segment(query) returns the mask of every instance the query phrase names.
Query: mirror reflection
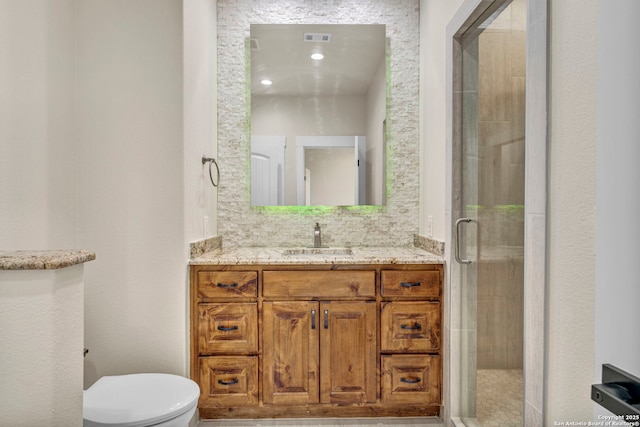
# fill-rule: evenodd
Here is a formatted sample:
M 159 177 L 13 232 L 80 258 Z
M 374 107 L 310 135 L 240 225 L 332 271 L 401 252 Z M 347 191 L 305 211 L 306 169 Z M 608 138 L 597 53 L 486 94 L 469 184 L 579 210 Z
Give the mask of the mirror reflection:
M 381 205 L 385 203 L 386 44 L 385 25 L 298 25 L 252 24 L 250 29 L 251 95 L 251 202 L 254 206 L 277 205 L 317 205 L 334 206 L 357 205 Z

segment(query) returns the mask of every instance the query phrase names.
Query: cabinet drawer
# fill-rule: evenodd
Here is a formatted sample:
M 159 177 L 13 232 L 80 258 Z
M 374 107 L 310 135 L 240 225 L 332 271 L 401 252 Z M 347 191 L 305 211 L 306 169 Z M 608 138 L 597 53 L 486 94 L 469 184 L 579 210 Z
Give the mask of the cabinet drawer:
M 381 308 L 381 351 L 394 351 L 398 352 L 411 351 L 419 351 L 423 352 L 438 351 L 440 347 L 441 326 L 440 321 L 440 304 L 436 302 L 393 302 L 391 303 L 382 303 Z
M 244 357 L 203 357 L 199 359 L 199 382 L 201 389 L 200 406 L 242 406 L 257 405 L 258 401 L 258 356 L 246 356 Z
M 198 305 L 198 353 L 248 353 L 257 352 L 258 347 L 257 314 L 257 303 L 204 303 Z
M 263 271 L 263 293 L 266 298 L 286 298 L 290 297 L 305 298 L 339 298 L 362 297 L 375 297 L 375 271 Z
M 381 295 L 386 296 L 413 297 L 422 298 L 438 298 L 440 295 L 441 279 L 439 270 L 402 271 L 384 270 L 381 273 Z
M 391 356 L 382 356 L 382 403 L 407 405 L 411 404 L 430 405 L 441 405 L 441 390 L 440 357 L 435 355 L 393 355 Z
M 257 271 L 200 271 L 197 276 L 198 284 L 198 298 L 217 298 L 250 297 L 257 297 Z

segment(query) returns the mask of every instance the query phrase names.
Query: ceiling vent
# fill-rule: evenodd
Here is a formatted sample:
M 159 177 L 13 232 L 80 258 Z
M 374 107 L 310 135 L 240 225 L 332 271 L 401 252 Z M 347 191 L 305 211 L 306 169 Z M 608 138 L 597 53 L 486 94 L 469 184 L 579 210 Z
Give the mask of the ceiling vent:
M 304 41 L 307 42 L 321 42 L 326 43 L 331 42 L 332 35 L 329 33 L 304 33 Z

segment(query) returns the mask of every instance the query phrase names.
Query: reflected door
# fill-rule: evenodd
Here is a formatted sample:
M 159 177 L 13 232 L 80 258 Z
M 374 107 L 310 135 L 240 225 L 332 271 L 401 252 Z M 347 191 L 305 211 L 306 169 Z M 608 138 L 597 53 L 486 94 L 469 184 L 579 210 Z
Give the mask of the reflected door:
M 344 206 L 366 204 L 366 190 L 367 186 L 366 171 L 366 156 L 367 144 L 365 136 L 296 136 L 296 165 L 297 205 L 309 205 Z M 307 171 L 311 171 L 314 177 L 313 182 L 308 178 Z
M 258 206 L 284 205 L 284 170 L 286 138 L 283 136 L 251 136 L 251 205 Z
M 466 425 L 481 426 L 502 425 L 523 426 L 523 336 L 524 232 L 525 74 L 526 0 L 499 2 L 460 38 L 462 58 L 461 83 L 461 143 L 458 155 L 461 166 L 461 183 L 457 191 L 461 202 L 460 217 L 455 226 L 462 304 L 462 324 L 469 333 L 461 334 L 461 348 L 466 350 L 461 355 L 461 415 Z

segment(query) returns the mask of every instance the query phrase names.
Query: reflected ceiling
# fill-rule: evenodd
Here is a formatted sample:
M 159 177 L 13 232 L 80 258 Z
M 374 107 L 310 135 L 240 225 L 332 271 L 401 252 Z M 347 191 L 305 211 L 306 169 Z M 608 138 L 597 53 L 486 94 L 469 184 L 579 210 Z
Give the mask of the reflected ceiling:
M 284 25 L 270 24 L 260 25 L 252 24 L 251 29 L 251 90 L 253 95 L 306 96 L 323 96 L 365 94 L 379 63 L 385 59 L 385 25 L 379 25 Z M 305 41 L 305 34 L 330 34 L 330 41 Z M 320 52 L 325 58 L 319 61 L 311 59 L 310 54 Z M 272 86 L 263 86 L 260 82 L 264 79 L 272 80 Z

